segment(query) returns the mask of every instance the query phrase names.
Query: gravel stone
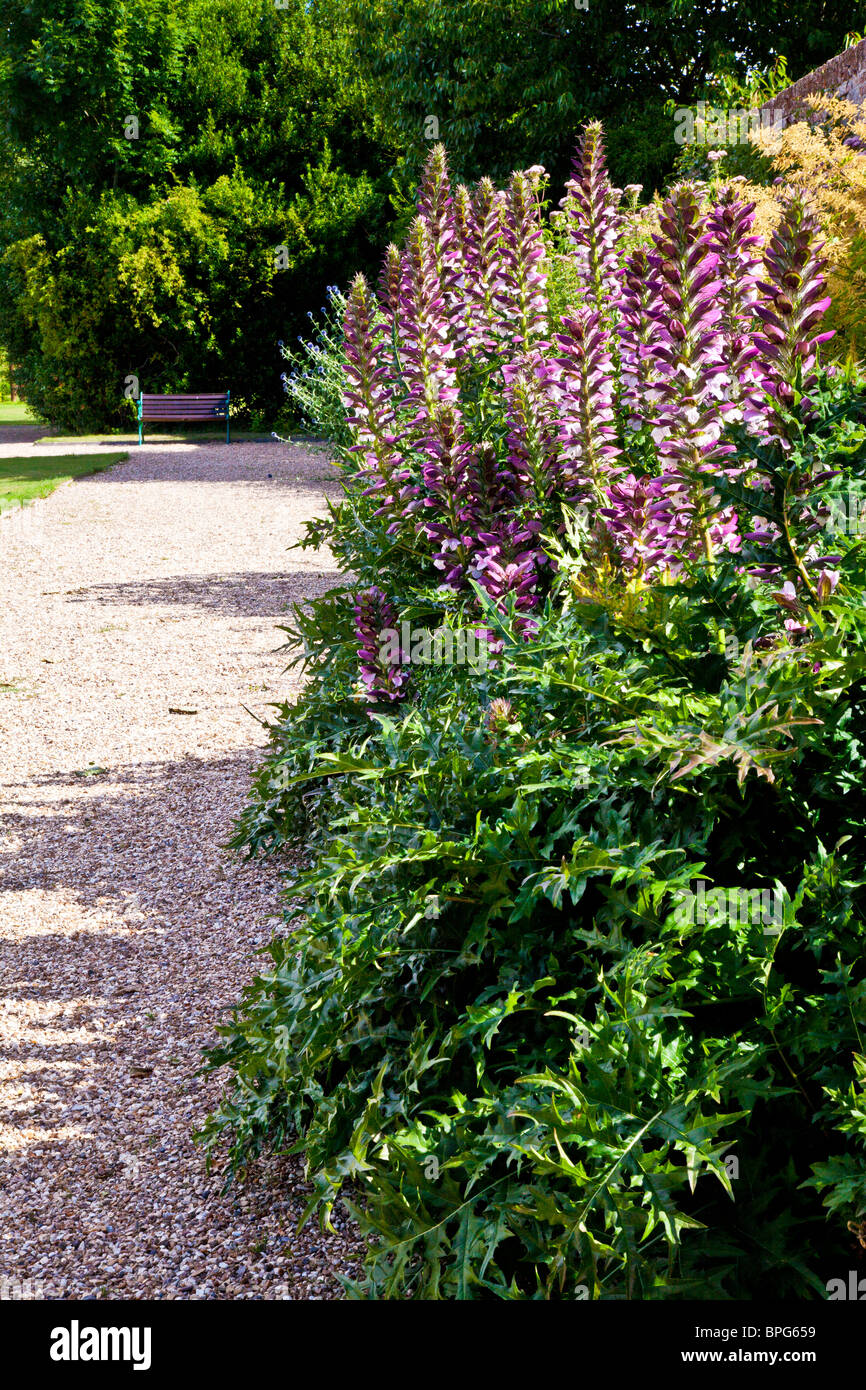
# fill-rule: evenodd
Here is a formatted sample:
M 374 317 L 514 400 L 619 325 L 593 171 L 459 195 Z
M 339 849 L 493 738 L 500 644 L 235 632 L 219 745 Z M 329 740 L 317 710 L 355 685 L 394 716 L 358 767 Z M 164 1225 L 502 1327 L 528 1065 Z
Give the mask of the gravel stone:
M 259 721 L 298 690 L 278 627 L 290 602 L 324 592 L 337 578 L 328 552 L 288 550 L 337 487 L 324 445 L 267 443 L 146 445 L 110 471 L 70 483 L 24 513 L 0 518 L 3 593 L 0 668 L 0 1298 L 331 1299 L 343 1297 L 337 1276 L 358 1273 L 359 1239 L 346 1217 L 336 1216 L 336 1234 L 294 1229 L 310 1193 L 297 1160 L 276 1157 L 260 1160 L 225 1194 L 219 1164 L 209 1172 L 191 1136 L 217 1101 L 225 1076 L 199 1077 L 201 1052 L 258 967 L 256 955 L 282 920 L 282 885 L 276 864 L 248 863 L 224 848 L 267 737 Z M 27 446 L 28 454 L 97 452 L 99 445 Z M 3 443 L 0 455 L 22 454 L 22 445 Z

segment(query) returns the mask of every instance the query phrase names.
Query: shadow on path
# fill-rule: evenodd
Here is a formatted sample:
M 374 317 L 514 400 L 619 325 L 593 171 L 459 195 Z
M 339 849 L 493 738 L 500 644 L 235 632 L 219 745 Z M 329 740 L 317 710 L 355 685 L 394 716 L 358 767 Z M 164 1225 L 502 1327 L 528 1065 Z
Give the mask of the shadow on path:
M 293 573 L 252 572 L 224 575 L 183 576 L 127 582 L 96 584 L 74 591 L 68 595 L 70 602 L 94 602 L 133 606 L 168 605 L 187 605 L 235 616 L 270 617 L 283 615 L 291 604 L 324 594 L 344 578 L 335 570 L 324 571 L 300 569 Z
M 23 444 L 33 445 L 46 432 L 42 426 L 0 424 L 0 445 Z
M 6 1078 L 0 1112 L 5 1150 L 0 1157 L 0 1232 L 14 1212 L 16 1243 L 0 1245 L 0 1277 L 38 1282 L 45 1297 L 140 1297 L 156 1283 L 160 1297 L 308 1297 L 314 1244 L 334 1246 L 333 1267 L 346 1269 L 346 1240 L 318 1235 L 299 1238 L 292 1233 L 309 1195 L 297 1161 L 264 1160 L 255 1181 L 224 1194 L 191 1138 L 219 1097 L 220 1079 L 198 1075 L 202 1052 L 255 969 L 256 955 L 280 921 L 282 885 L 277 866 L 249 863 L 220 849 L 228 805 L 241 810 L 256 749 L 213 758 L 115 767 L 83 789 L 62 772 L 30 783 L 28 799 L 0 817 L 0 1007 L 11 1022 L 0 1050 L 0 1071 Z M 335 1281 L 322 1275 L 317 1296 L 340 1296 Z

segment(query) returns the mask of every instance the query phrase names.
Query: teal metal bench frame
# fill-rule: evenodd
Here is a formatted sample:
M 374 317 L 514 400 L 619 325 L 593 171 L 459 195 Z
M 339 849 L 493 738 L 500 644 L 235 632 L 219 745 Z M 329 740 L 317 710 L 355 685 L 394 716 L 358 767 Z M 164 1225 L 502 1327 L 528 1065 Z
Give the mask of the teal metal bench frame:
M 141 393 L 138 398 L 138 420 L 139 446 L 143 446 L 143 427 L 145 422 L 206 421 L 226 417 L 226 444 L 230 443 L 230 390 L 223 393 L 213 393 L 161 395 Z M 161 403 L 152 414 L 146 414 L 145 409 L 145 400 Z

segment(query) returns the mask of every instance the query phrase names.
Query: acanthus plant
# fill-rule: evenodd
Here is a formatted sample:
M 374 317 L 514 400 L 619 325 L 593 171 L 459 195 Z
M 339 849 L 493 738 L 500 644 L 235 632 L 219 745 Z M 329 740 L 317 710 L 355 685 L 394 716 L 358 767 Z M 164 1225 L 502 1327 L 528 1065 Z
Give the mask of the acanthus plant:
M 698 545 L 710 565 L 716 549 L 737 534 L 731 528 L 731 516 L 722 516 L 712 484 L 714 475 L 734 449 L 722 440 L 725 420 L 723 336 L 718 326 L 723 312 L 718 300 L 723 287 L 719 274 L 720 258 L 702 212 L 697 190 L 686 183 L 675 188 L 664 203 L 651 264 L 661 286 L 660 301 L 664 308 L 656 322 L 658 341 L 653 350 L 659 369 L 661 398 L 651 430 L 662 464 L 662 494 L 652 511 L 671 533 L 670 566 Z
M 779 537 L 758 504 L 770 483 L 734 450 L 730 430 L 744 430 L 757 448 L 785 452 L 796 411 L 808 413 L 818 346 L 829 334 L 816 332 L 829 301 L 824 294 L 818 223 L 799 194 L 790 194 L 778 228 L 765 247 L 753 231 L 754 209 L 730 184 L 710 199 L 705 185 L 681 183 L 663 200 L 658 229 L 646 245 L 629 244 L 627 211 L 606 173 L 602 128 L 593 122 L 584 130 L 562 208 L 579 284 L 573 307 L 556 323 L 549 309 L 542 199 L 546 176 L 540 167 L 514 175 L 503 191 L 484 178 L 475 188 L 452 188 L 444 148 L 431 151 L 405 248 L 389 247 L 377 298 L 359 275 L 346 299 L 346 407 L 358 462 L 346 485 L 373 496 L 377 515 L 433 582 L 473 603 L 475 583 L 528 636 L 555 569 L 543 539 L 563 529 L 563 508 L 588 507 L 595 548 L 628 581 L 651 585 L 700 562 L 708 566 Z M 814 554 L 794 559 L 783 576 L 816 602 L 827 592 L 827 579 L 809 579 Z M 365 673 L 367 696 L 402 697 L 406 682 L 373 680 Z M 778 565 L 761 568 L 743 554 L 742 568 L 779 589 Z
M 755 205 L 738 198 L 735 182 L 721 187 L 707 221 L 718 263 L 720 317 L 718 322 L 725 397 L 728 405 L 727 421 L 761 419 L 761 383 L 754 364 L 760 349 L 755 340 L 756 308 L 759 298 L 758 284 L 761 277 L 760 238 L 752 233 Z
M 793 195 L 788 199 L 780 224 L 772 235 L 764 253 L 765 278 L 757 283 L 765 298 L 754 306 L 761 323 L 761 331 L 756 340 L 760 348 L 763 384 L 775 401 L 788 408 L 794 403 L 797 390 L 805 395 L 817 384 L 813 373 L 818 345 L 832 337 L 832 331 L 812 335 L 831 303 L 830 296 L 824 296 L 826 257 L 821 256 L 820 230 L 817 217 L 805 204 L 801 196 Z M 778 424 L 778 432 L 784 436 L 784 424 Z
M 576 152 L 572 178 L 566 186 L 566 194 L 560 205 L 567 218 L 569 238 L 573 246 L 576 264 L 584 294 L 599 314 L 609 316 L 621 292 L 621 260 L 618 251 L 622 230 L 620 207 L 622 192 L 611 184 L 607 173 L 602 128 L 599 122 L 590 122 L 585 128 Z
M 654 406 L 660 398 L 656 390 L 659 379 L 658 365 L 653 350 L 657 327 L 662 312 L 659 300 L 660 286 L 651 269 L 647 247 L 639 247 L 626 257 L 622 266 L 622 292 L 619 300 L 617 329 L 620 364 L 620 401 L 625 427 L 634 432 L 639 430 L 647 417 L 652 417 Z
M 374 586 L 357 593 L 354 606 L 355 628 L 359 646 L 360 676 L 371 702 L 399 700 L 403 697 L 408 681 L 405 658 L 397 663 L 389 663 L 382 655 L 382 632 L 396 631 L 397 615 L 393 605 L 378 587 Z

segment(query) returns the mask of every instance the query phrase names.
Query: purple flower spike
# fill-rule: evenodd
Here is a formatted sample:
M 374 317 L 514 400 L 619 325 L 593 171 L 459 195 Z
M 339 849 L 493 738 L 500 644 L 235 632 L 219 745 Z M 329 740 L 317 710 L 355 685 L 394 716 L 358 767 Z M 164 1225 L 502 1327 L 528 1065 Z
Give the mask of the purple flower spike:
M 507 427 L 507 465 L 497 473 L 496 500 L 524 501 L 539 509 L 554 486 L 559 452 L 557 429 L 550 393 L 543 385 L 543 359 L 539 356 L 504 369 L 505 383 L 504 391 Z
M 659 365 L 654 357 L 653 346 L 657 339 L 664 308 L 661 298 L 661 283 L 644 248 L 638 248 L 626 260 L 623 267 L 622 294 L 617 306 L 620 316 L 617 331 L 619 342 L 621 406 L 632 429 L 637 429 L 648 420 L 654 418 L 654 408 L 661 398 L 657 388 L 660 377 Z
M 662 477 L 639 478 L 630 473 L 618 477 L 606 490 L 607 505 L 600 509 L 626 572 L 650 579 L 665 574 L 677 574 L 682 566 L 682 558 L 690 549 L 690 527 L 687 515 L 669 501 Z
M 816 362 L 818 345 L 834 335 L 830 331 L 813 336 L 832 300 L 823 293 L 826 257 L 821 256 L 820 225 L 800 193 L 792 193 L 787 197 L 781 222 L 771 237 L 764 256 L 766 279 L 758 283 L 766 299 L 755 307 L 763 327 L 756 339 L 760 352 L 757 367 L 765 390 L 783 407 L 793 403 L 795 382 L 806 395 L 817 379 L 811 373 Z M 777 417 L 775 432 L 781 438 L 784 432 L 781 418 Z
M 566 195 L 560 205 L 568 220 L 569 236 L 576 249 L 576 259 L 585 296 L 589 305 L 607 318 L 620 295 L 618 244 L 621 231 L 621 218 L 619 208 L 622 192 L 612 186 L 607 173 L 601 123 L 594 121 L 586 125 L 580 138 L 573 166 L 573 177 L 566 186 Z
M 461 413 L 452 404 L 444 403 L 437 406 L 431 415 L 422 443 L 426 456 L 422 468 L 424 484 L 428 491 L 460 521 L 460 530 L 476 522 L 477 482 L 474 472 L 472 451 L 466 440 Z
M 465 185 L 458 185 L 454 195 L 453 218 L 455 249 L 454 263 L 448 287 L 452 332 L 458 360 L 463 360 L 490 338 L 490 330 L 485 334 L 483 326 L 485 321 L 483 298 L 477 293 L 481 274 L 480 249 L 480 230 L 470 191 Z
M 395 414 L 390 373 L 386 364 L 383 324 L 376 317 L 373 297 L 364 277 L 358 274 L 353 281 L 347 297 L 344 321 L 345 384 L 342 398 L 355 442 L 352 449 L 362 454 L 364 471 L 370 476 L 373 488 L 383 490 L 390 496 L 395 472 L 399 467 L 399 456 L 395 453 L 393 433 Z
M 724 387 L 725 369 L 722 354 L 719 255 L 713 249 L 712 234 L 707 230 L 696 188 L 686 183 L 676 186 L 662 205 L 661 233 L 654 236 L 656 250 L 650 259 L 662 282 L 661 297 L 667 311 L 654 353 L 660 371 L 662 400 L 653 437 L 668 471 L 666 489 L 673 505 L 689 514 L 695 537 L 709 562 L 713 556 L 709 517 L 718 503 L 706 478 L 733 452 L 733 445 L 720 443 L 725 419 Z
M 393 605 L 378 587 L 374 586 L 358 593 L 354 604 L 355 628 L 359 643 L 358 654 L 360 679 L 366 691 L 368 702 L 393 701 L 404 699 L 407 693 L 409 674 L 405 667 L 408 658 L 399 646 L 397 615 Z
M 422 468 L 424 486 L 427 495 L 420 504 L 411 504 L 414 511 L 420 506 L 420 526 L 425 537 L 435 545 L 434 566 L 443 572 L 443 582 L 456 591 L 466 586 L 470 555 L 477 545 L 476 535 L 480 524 L 481 492 L 478 462 L 466 439 L 461 413 L 447 402 L 436 408 L 429 420 L 422 441 L 424 460 Z
M 481 329 L 481 346 L 492 352 L 500 339 L 507 335 L 507 323 L 503 321 L 503 308 L 509 303 L 509 288 L 506 271 L 504 234 L 506 214 L 506 195 L 496 190 L 490 178 L 483 178 L 475 188 L 474 209 L 479 231 L 477 269 L 477 275 L 468 282 L 467 289 L 474 302 Z
M 540 342 L 547 329 L 547 308 L 545 252 L 534 181 L 527 173 L 515 173 L 509 183 L 504 231 L 505 282 L 509 301 L 505 314 L 514 318 L 513 340 L 517 348 L 528 351 L 534 346 L 543 346 Z
M 579 308 L 573 316 L 562 318 L 563 332 L 555 336 L 562 355 L 544 365 L 544 379 L 559 419 L 560 454 L 553 473 L 552 486 L 570 504 L 592 497 L 599 501 L 603 498 L 605 485 L 612 472 L 612 462 L 621 452 L 615 441 L 614 382 L 608 335 L 604 328 L 600 313 Z
M 438 143 L 432 149 L 426 163 L 417 201 L 418 213 L 428 230 L 437 269 L 444 284 L 448 277 L 448 271 L 454 259 L 455 241 L 453 206 L 445 147 Z
M 537 607 L 539 584 L 543 568 L 549 564 L 547 556 L 535 543 L 538 525 L 522 526 L 518 520 L 501 522 L 489 531 L 479 533 L 480 546 L 473 560 L 470 574 L 497 603 L 498 610 L 505 612 L 506 598 L 511 597 L 518 614 L 515 626 L 524 637 L 530 637 L 537 626 L 528 614 Z
M 404 405 L 414 405 L 416 412 L 413 425 L 422 425 L 434 412 L 438 402 L 456 402 L 459 396 L 455 367 L 455 351 L 449 337 L 449 323 L 442 284 L 436 265 L 433 243 L 425 221 L 418 217 L 410 230 L 407 249 L 404 254 L 397 328 L 402 372 L 409 389 Z
M 720 350 L 725 372 L 722 382 L 724 397 L 730 407 L 725 418 L 731 423 L 756 419 L 762 393 L 754 362 L 759 353 L 754 334 L 759 325 L 756 312 L 760 263 L 756 250 L 762 246 L 761 238 L 751 234 L 755 204 L 740 201 L 733 186 L 728 186 L 720 191 L 717 203 L 709 216 L 707 225 L 712 237 L 711 250 L 718 257 L 719 299 L 722 309 L 719 325 L 721 337 Z
M 379 281 L 379 295 L 383 308 L 392 324 L 396 321 L 399 311 L 401 276 L 402 272 L 400 251 L 396 244 L 392 243 L 387 247 L 385 260 Z

